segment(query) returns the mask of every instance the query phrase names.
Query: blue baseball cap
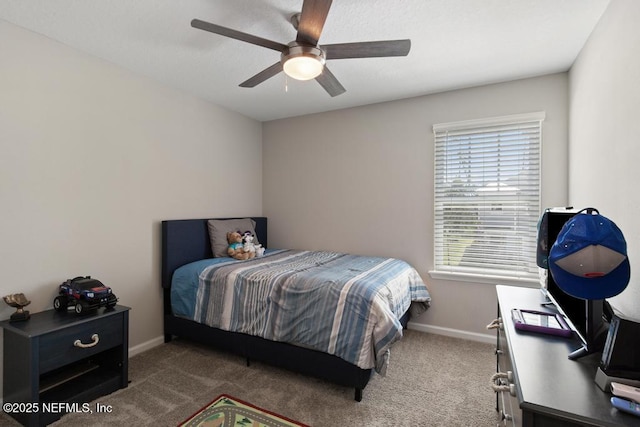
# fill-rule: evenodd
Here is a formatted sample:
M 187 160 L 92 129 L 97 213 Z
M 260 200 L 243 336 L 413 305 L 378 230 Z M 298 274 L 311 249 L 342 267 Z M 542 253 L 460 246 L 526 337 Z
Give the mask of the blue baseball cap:
M 630 266 L 627 254 L 627 247 L 625 239 L 621 231 L 614 222 L 599 214 L 595 209 L 587 208 L 574 216 L 565 223 L 550 250 L 548 262 L 550 272 L 555 282 L 565 293 L 578 298 L 592 300 L 609 298 L 622 292 L 626 287 L 630 279 Z

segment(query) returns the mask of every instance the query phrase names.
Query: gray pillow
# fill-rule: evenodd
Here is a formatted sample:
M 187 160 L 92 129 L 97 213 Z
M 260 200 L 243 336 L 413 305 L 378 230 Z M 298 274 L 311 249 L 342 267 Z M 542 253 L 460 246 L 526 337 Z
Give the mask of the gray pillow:
M 255 229 L 255 221 L 250 218 L 242 218 L 240 219 L 212 219 L 207 221 L 208 228 L 211 246 L 214 257 L 228 257 L 227 249 L 228 247 L 227 234 L 228 232 L 239 231 L 242 233 L 249 230 L 254 236 L 253 244 L 259 244 Z

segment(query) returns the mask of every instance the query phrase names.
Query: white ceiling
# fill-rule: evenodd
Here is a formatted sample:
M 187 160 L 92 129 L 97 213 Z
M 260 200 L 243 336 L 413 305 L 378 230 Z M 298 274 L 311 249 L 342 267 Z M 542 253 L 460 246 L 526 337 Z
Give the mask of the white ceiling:
M 316 81 L 301 82 L 285 78 L 282 73 L 253 88 L 239 88 L 238 84 L 279 60 L 279 52 L 192 28 L 189 21 L 196 18 L 286 44 L 295 39 L 295 31 L 289 20 L 290 15 L 301 10 L 301 0 L 0 0 L 0 18 L 163 83 L 261 121 L 331 110 L 564 71 L 569 69 L 608 4 L 608 0 L 334 0 L 320 39 L 321 44 L 409 38 L 413 43 L 408 57 L 331 60 L 326 64 L 346 89 L 347 93 L 331 98 Z

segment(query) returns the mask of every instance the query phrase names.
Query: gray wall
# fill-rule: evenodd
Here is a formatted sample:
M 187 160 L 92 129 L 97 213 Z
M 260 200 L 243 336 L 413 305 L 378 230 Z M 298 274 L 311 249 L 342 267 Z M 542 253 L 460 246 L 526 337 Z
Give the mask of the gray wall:
M 640 194 L 638 187 L 640 176 L 638 162 L 640 158 L 640 33 L 637 26 L 640 21 L 640 2 L 633 0 L 613 0 L 579 56 L 570 73 L 570 192 L 570 202 L 578 207 L 594 206 L 605 216 L 616 222 L 625 235 L 631 267 L 631 279 L 626 291 L 610 300 L 614 307 L 625 315 L 640 320 L 640 270 L 637 266 L 640 259 Z
M 325 113 L 267 122 L 263 126 L 263 213 L 270 218 L 270 246 L 336 250 L 401 258 L 411 263 L 427 282 L 433 297 L 433 307 L 413 323 L 412 327 L 442 333 L 483 339 L 487 337 L 486 325 L 496 316 L 494 284 L 431 279 L 428 272 L 433 268 L 433 143 L 432 124 L 539 111 L 547 112 L 543 130 L 543 206 L 564 206 L 567 199 L 567 144 L 568 138 L 567 73 L 547 76 Z
M 32 302 L 28 309 L 35 312 L 50 308 L 58 286 L 64 280 L 79 275 L 91 275 L 113 288 L 122 304 L 131 306 L 130 345 L 135 347 L 162 337 L 162 305 L 159 275 L 160 261 L 160 221 L 164 219 L 235 215 L 260 215 L 262 208 L 261 123 L 207 103 L 0 20 L 0 222 L 0 223 L 0 291 L 2 295 L 24 292 Z M 0 318 L 7 319 L 13 309 L 1 303 Z M 243 174 L 237 174 L 235 164 L 228 159 L 243 159 Z
M 637 314 L 638 287 L 633 263 L 638 254 L 639 228 L 635 216 L 640 203 L 634 188 L 639 129 L 638 32 L 633 26 L 640 16 L 640 5 L 632 0 L 614 0 L 568 76 L 560 74 L 296 118 L 260 123 L 184 94 L 4 22 L 0 22 L 0 201 L 0 266 L 3 272 L 1 294 L 24 292 L 33 301 L 29 308 L 34 312 L 49 308 L 59 282 L 76 274 L 91 274 L 113 286 L 123 303 L 132 306 L 131 346 L 143 346 L 161 337 L 161 294 L 159 286 L 159 220 L 170 218 L 262 214 L 270 217 L 270 242 L 272 246 L 344 250 L 358 253 L 396 256 L 411 262 L 426 280 L 435 299 L 432 309 L 414 323 L 415 328 L 456 335 L 487 337 L 484 327 L 495 315 L 494 289 L 490 284 L 430 279 L 432 260 L 433 139 L 430 126 L 436 123 L 546 110 L 543 147 L 543 206 L 595 205 L 622 227 L 629 245 L 633 279 L 624 296 L 613 301 L 631 316 Z M 238 176 L 227 162 L 231 158 L 243 158 L 249 172 Z M 7 318 L 13 309 L 1 305 L 0 318 Z

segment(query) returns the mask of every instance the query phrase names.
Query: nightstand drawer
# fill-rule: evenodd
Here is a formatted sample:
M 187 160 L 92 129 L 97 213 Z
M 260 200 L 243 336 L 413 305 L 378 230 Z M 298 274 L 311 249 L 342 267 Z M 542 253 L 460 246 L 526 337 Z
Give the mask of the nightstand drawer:
M 85 322 L 40 336 L 39 351 L 39 367 L 41 374 L 52 370 L 104 351 L 110 348 L 123 344 L 124 338 L 124 329 L 123 316 L 117 315 Z

